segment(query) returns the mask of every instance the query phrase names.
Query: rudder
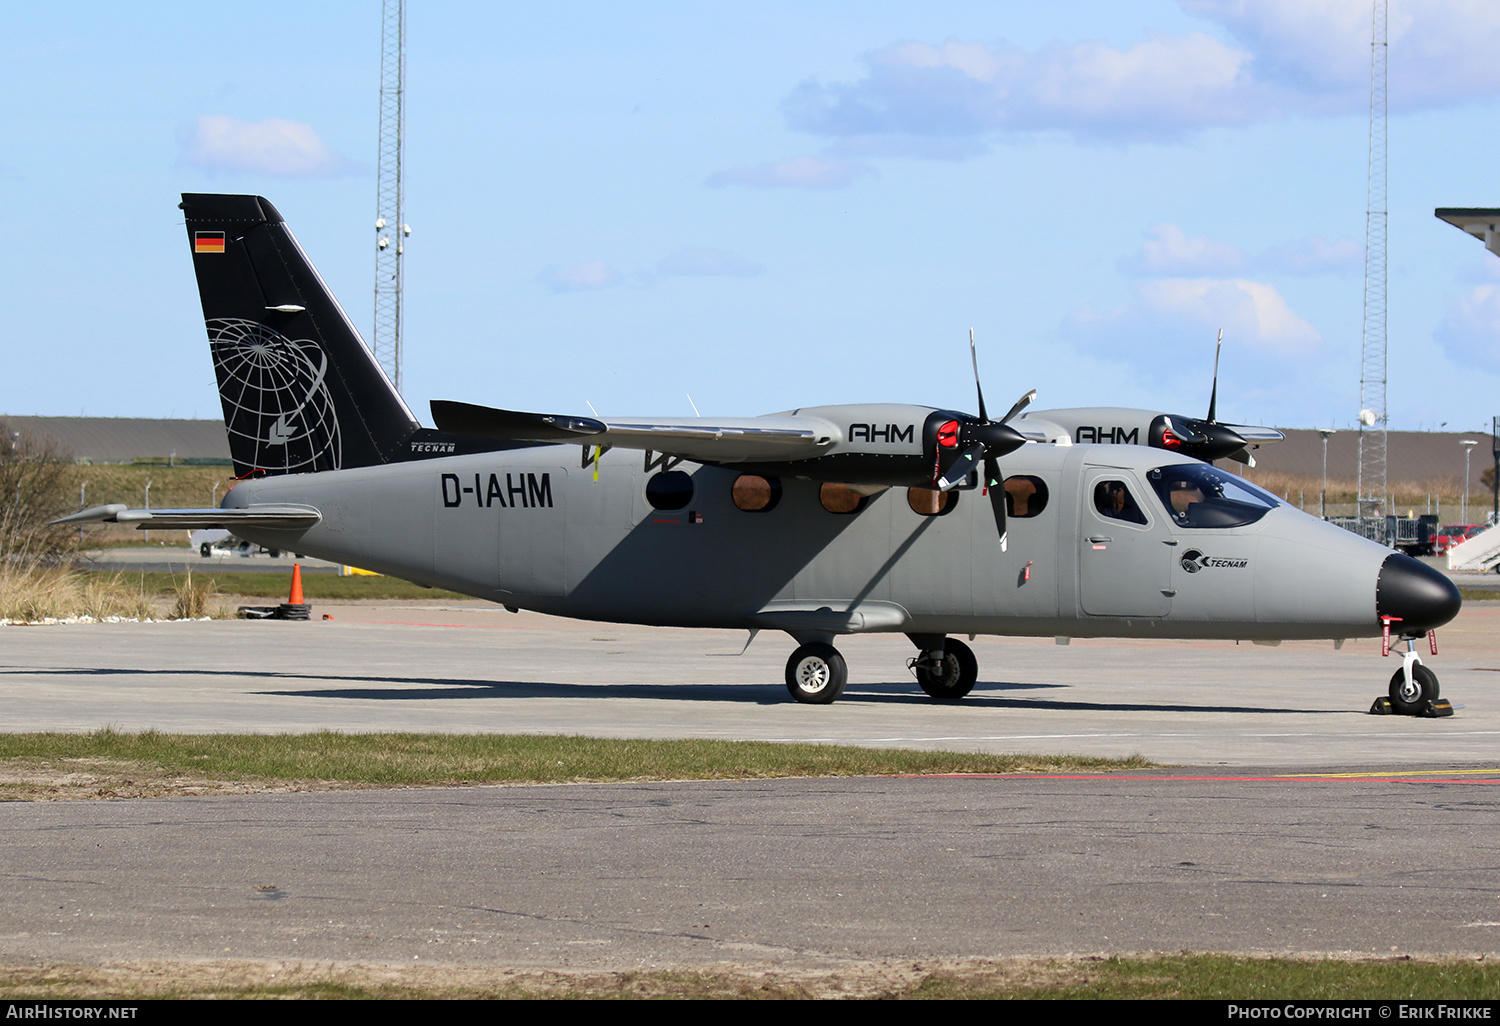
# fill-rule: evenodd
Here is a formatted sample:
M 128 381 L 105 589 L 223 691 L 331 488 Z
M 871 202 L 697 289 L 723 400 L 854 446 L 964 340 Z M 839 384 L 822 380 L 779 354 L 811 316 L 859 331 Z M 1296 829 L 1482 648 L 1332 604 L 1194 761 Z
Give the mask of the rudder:
M 381 464 L 408 458 L 408 442 L 421 428 L 271 203 L 258 196 L 183 194 L 182 204 L 236 475 L 301 473 Z

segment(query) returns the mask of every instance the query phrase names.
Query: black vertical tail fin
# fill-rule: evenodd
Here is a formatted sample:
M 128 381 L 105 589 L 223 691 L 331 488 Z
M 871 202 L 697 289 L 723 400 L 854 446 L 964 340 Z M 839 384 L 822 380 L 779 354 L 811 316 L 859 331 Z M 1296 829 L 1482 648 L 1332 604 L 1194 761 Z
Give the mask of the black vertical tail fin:
M 257 196 L 183 194 L 182 203 L 236 474 L 260 472 L 272 475 L 377 465 L 407 458 L 407 443 L 421 428 L 271 203 Z

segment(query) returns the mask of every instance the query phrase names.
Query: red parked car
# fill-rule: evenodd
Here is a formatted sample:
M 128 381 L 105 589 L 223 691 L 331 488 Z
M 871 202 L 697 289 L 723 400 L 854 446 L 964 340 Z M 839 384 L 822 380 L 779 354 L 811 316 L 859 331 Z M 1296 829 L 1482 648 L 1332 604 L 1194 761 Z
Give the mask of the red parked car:
M 1478 534 L 1484 530 L 1484 525 L 1470 524 L 1450 524 L 1441 526 L 1436 533 L 1434 540 L 1434 552 L 1439 555 L 1443 554 L 1454 545 Z

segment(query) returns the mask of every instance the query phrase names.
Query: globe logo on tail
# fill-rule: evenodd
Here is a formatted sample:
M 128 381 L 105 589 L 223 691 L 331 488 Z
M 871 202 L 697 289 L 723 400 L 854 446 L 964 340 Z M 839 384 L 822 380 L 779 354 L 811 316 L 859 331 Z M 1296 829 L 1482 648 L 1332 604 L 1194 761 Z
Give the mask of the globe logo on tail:
M 341 438 L 333 399 L 326 380 L 328 361 L 322 349 L 312 340 L 291 340 L 259 322 L 235 318 L 214 318 L 206 322 L 232 452 L 237 462 L 272 473 L 307 472 L 338 469 L 342 462 Z

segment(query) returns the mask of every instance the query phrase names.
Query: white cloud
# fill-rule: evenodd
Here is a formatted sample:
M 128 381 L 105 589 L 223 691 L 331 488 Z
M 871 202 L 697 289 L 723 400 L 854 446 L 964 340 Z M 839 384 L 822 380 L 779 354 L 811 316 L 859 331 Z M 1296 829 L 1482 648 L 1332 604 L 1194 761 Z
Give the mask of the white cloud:
M 1321 335 L 1312 325 L 1294 313 L 1279 292 L 1270 284 L 1246 279 L 1162 278 L 1138 283 L 1135 302 L 1101 315 L 1087 308 L 1072 315 L 1065 324 L 1065 331 L 1087 349 L 1116 356 L 1123 352 L 1147 355 L 1164 370 L 1170 369 L 1176 351 L 1199 351 L 1221 326 L 1235 346 L 1266 358 L 1300 358 L 1321 346 Z
M 1319 236 L 1304 237 L 1269 249 L 1253 258 L 1234 244 L 1202 235 L 1188 236 L 1177 224 L 1161 223 L 1150 227 L 1139 252 L 1120 261 L 1120 269 L 1133 274 L 1151 276 L 1213 276 L 1253 269 L 1297 275 L 1345 272 L 1363 267 L 1363 244 L 1350 239 L 1330 241 Z
M 1169 138 L 1212 125 L 1249 123 L 1265 118 L 1277 101 L 1249 77 L 1250 54 L 1202 32 L 1178 36 L 1157 36 L 1123 51 L 1100 43 L 1049 46 L 1034 52 L 950 40 L 940 46 L 906 42 L 868 55 L 868 76 L 852 84 L 803 83 L 785 101 L 784 110 L 793 127 L 834 137 L 879 134 L 962 136 L 1002 130 L 1061 130 L 1084 136 L 1124 140 Z
M 1358 114 L 1368 108 L 1371 14 L 1369 0 L 1178 0 L 1187 11 L 1215 24 L 1232 42 L 1204 31 L 1152 36 L 1124 49 L 1100 42 L 1054 43 L 1035 50 L 951 39 L 940 44 L 904 41 L 866 55 L 866 75 L 846 83 L 804 82 L 782 105 L 791 126 L 826 137 L 915 136 L 958 138 L 1019 131 L 1061 131 L 1078 137 L 1126 142 L 1168 140 L 1208 128 L 1253 124 L 1281 117 Z M 1397 111 L 1475 102 L 1500 94 L 1500 5 L 1491 0 L 1403 0 L 1393 5 L 1389 21 L 1391 105 Z
M 1273 285 L 1245 279 L 1183 279 L 1169 278 L 1144 283 L 1141 287 L 1141 296 L 1147 308 L 1160 315 L 1178 317 L 1205 326 L 1217 322 L 1243 340 L 1247 347 L 1290 355 L 1315 346 L 1321 341 L 1321 336 L 1310 324 L 1295 314 Z
M 623 282 L 623 277 L 604 260 L 589 260 L 558 268 L 550 268 L 539 275 L 539 280 L 555 292 L 562 293 L 605 289 Z
M 1255 73 L 1265 81 L 1283 83 L 1300 91 L 1311 106 L 1327 110 L 1358 111 L 1368 104 L 1372 8 L 1368 0 L 1178 0 L 1185 9 L 1222 25 L 1256 55 Z M 1390 5 L 1388 21 L 1390 102 L 1393 110 L 1419 109 L 1473 101 L 1500 92 L 1500 64 L 1493 59 L 1500 42 L 1500 7 L 1491 0 L 1398 0 Z
M 760 266 L 735 254 L 706 247 L 683 246 L 658 262 L 658 271 L 663 274 L 691 276 L 750 276 L 758 274 L 762 270 Z
M 310 177 L 345 173 L 351 169 L 350 162 L 329 148 L 309 124 L 276 118 L 268 118 L 255 122 L 242 121 L 221 114 L 199 117 L 180 134 L 182 162 L 211 170 L 238 171 L 292 177 Z
M 1361 269 L 1364 263 L 1364 245 L 1352 239 L 1327 240 L 1319 236 L 1310 236 L 1269 249 L 1257 259 L 1257 265 L 1267 269 L 1298 275 L 1307 275 L 1323 273 L 1340 273 Z
M 1500 285 L 1487 283 L 1478 286 L 1449 303 L 1445 318 L 1435 335 L 1437 340 L 1453 363 L 1459 367 L 1476 366 L 1493 372 L 1500 371 Z
M 801 156 L 778 162 L 732 168 L 712 174 L 705 183 L 711 186 L 788 187 L 829 189 L 846 187 L 858 177 L 874 173 L 873 169 L 858 163 L 826 157 Z
M 1122 262 L 1125 269 L 1141 273 L 1174 275 L 1224 273 L 1242 269 L 1246 262 L 1245 254 L 1236 246 L 1204 236 L 1187 236 L 1178 225 L 1163 223 L 1151 227 L 1139 253 Z

